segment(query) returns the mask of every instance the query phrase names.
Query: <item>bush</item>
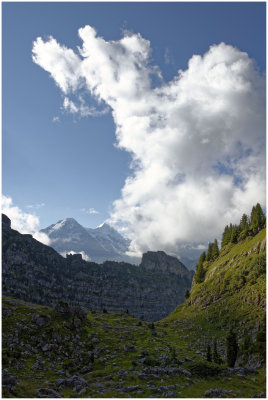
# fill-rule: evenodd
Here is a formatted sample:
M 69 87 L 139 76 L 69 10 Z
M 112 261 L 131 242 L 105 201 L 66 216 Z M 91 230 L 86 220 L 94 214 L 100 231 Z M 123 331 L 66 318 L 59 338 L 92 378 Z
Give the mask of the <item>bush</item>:
M 222 368 L 217 364 L 211 362 L 203 361 L 192 361 L 184 364 L 185 368 L 185 369 L 189 370 L 192 374 L 199 377 L 204 378 L 211 376 L 215 376 L 219 375 L 222 370 Z
M 263 254 L 259 256 L 255 258 L 254 258 L 249 267 L 250 272 L 249 275 L 249 280 L 254 280 L 258 278 L 261 275 L 266 273 L 266 254 Z

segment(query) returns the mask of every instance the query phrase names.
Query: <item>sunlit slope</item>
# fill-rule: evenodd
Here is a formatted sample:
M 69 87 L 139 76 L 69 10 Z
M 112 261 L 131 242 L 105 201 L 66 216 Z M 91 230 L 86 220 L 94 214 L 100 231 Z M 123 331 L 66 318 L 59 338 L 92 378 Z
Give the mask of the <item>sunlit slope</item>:
M 266 276 L 265 272 L 266 258 L 266 230 L 262 229 L 255 237 L 248 237 L 235 245 L 230 243 L 222 248 L 219 255 L 213 263 L 204 262 L 205 278 L 202 283 L 195 283 L 194 279 L 190 295 L 186 302 L 176 308 L 162 323 L 168 323 L 172 322 L 180 324 L 187 321 L 190 322 L 194 330 L 198 329 L 201 337 L 204 330 L 206 336 L 212 334 L 219 336 L 225 335 L 225 331 L 231 327 L 238 328 L 238 333 L 240 337 L 246 332 L 256 333 L 265 314 L 266 298 Z

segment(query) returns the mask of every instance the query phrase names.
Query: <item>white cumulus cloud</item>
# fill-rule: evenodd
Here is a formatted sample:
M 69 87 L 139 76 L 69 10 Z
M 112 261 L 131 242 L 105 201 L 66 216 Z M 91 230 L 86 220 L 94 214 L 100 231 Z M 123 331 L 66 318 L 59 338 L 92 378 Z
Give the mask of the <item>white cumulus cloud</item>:
M 39 232 L 40 226 L 39 218 L 35 215 L 28 213 L 23 212 L 18 206 L 13 205 L 13 201 L 11 197 L 2 195 L 2 213 L 6 214 L 11 220 L 11 228 L 16 230 L 24 234 L 29 233 L 27 234 L 32 234 L 35 239 L 47 245 L 50 245 L 50 240 L 46 234 Z M 45 204 L 43 203 L 36 205 L 40 207 L 32 206 L 28 208 L 40 208 Z
M 126 180 L 119 199 L 114 202 L 110 223 L 120 226 L 131 240 L 130 252 L 138 254 L 146 250 L 164 250 L 178 254 L 191 243 L 194 249 L 222 233 L 225 224 L 238 221 L 243 212 L 249 213 L 252 206 L 257 202 L 265 205 L 265 79 L 260 74 L 248 54 L 230 45 L 223 43 L 212 45 L 204 55 L 193 55 L 186 70 L 179 70 L 173 80 L 167 83 L 160 79 L 158 86 L 152 85 L 152 74 L 161 77 L 159 69 L 150 65 L 150 43 L 139 34 L 127 33 L 119 41 L 107 41 L 98 36 L 94 28 L 87 26 L 78 30 L 83 44 L 76 53 L 60 44 L 51 36 L 47 41 L 38 37 L 33 46 L 33 60 L 50 74 L 65 95 L 70 94 L 80 96 L 80 88 L 86 89 L 99 103 L 104 102 L 111 108 L 116 128 L 116 145 L 132 154 L 132 173 Z

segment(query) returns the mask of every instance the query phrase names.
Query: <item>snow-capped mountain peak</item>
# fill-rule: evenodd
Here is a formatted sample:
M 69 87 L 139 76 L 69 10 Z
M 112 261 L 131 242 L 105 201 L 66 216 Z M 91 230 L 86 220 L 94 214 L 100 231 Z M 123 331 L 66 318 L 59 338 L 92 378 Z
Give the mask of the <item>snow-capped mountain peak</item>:
M 40 231 L 46 233 L 49 237 L 51 241 L 51 246 L 60 253 L 73 251 L 78 252 L 84 252 L 92 260 L 98 262 L 102 262 L 106 260 L 123 261 L 130 261 L 128 257 L 125 254 L 128 249 L 129 241 L 121 236 L 115 229 L 105 222 L 94 229 L 90 228 L 85 228 L 81 225 L 73 218 L 66 218 Z

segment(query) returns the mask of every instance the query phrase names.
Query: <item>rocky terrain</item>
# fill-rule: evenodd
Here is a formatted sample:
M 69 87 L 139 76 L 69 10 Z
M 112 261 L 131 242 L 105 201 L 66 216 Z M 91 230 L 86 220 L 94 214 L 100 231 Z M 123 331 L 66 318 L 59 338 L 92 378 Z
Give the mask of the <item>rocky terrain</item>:
M 265 397 L 265 374 L 263 368 L 243 367 L 228 368 L 225 364 L 219 365 L 205 360 L 205 342 L 193 340 L 187 333 L 193 324 L 189 321 L 182 325 L 164 322 L 153 324 L 137 319 L 129 314 L 100 312 L 87 312 L 79 307 L 70 307 L 65 303 L 59 303 L 53 309 L 10 298 L 3 298 L 3 334 L 2 338 L 3 356 L 3 397 L 18 397 L 37 398 L 50 397 L 57 398 L 64 397 L 133 398 L 163 397 L 167 398 L 208 397 Z M 226 350 L 222 349 L 223 356 Z
M 51 248 L 35 240 L 29 235 L 23 235 L 10 228 L 10 220 L 3 216 L 3 243 L 2 282 L 3 294 L 19 298 L 40 304 L 52 306 L 62 299 L 73 305 L 82 305 L 88 310 L 106 310 L 112 312 L 128 312 L 138 317 L 150 321 L 156 321 L 168 315 L 176 306 L 184 301 L 185 290 L 190 289 L 193 275 L 193 271 L 188 271 L 186 267 L 175 258 L 168 256 L 163 252 L 153 253 L 149 252 L 144 255 L 140 266 L 110 261 L 105 262 L 101 265 L 91 262 L 83 261 L 81 255 L 74 255 L 64 258 Z
M 186 269 L 179 261 L 161 252 L 145 253 L 139 267 L 121 263 L 96 264 L 84 262 L 79 255 L 70 256 L 65 260 L 52 249 L 36 241 L 29 235 L 22 235 L 10 228 L 10 219 L 3 217 L 3 292 L 10 295 L 3 298 L 2 317 L 2 335 L 3 397 L 43 397 L 152 398 L 266 398 L 266 241 L 266 229 L 258 228 L 240 236 L 235 243 L 230 242 L 222 247 L 217 256 L 203 262 L 204 275 L 201 281 L 195 274 L 192 286 L 184 303 L 179 305 L 165 318 L 157 322 L 151 322 L 135 317 L 129 309 L 112 311 L 92 304 L 82 307 L 89 279 L 88 272 L 97 279 L 93 280 L 96 293 L 106 285 L 106 277 L 115 284 L 117 280 L 136 291 L 152 295 L 148 289 L 152 283 L 160 298 L 165 302 L 161 292 L 169 281 L 159 283 L 166 275 L 175 281 L 185 279 Z M 147 297 L 149 313 L 153 312 L 154 306 Z M 41 298 L 44 306 L 30 303 L 29 299 L 36 304 Z M 138 277 L 141 271 L 144 277 L 142 284 Z M 113 292 L 114 296 L 120 297 L 121 293 Z M 92 305 L 99 307 L 99 312 L 93 309 Z M 230 355 L 235 358 L 230 366 Z M 230 343 L 230 333 L 234 339 Z M 90 294 L 92 303 L 95 297 Z

